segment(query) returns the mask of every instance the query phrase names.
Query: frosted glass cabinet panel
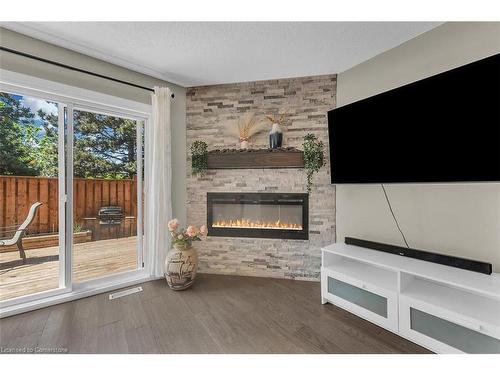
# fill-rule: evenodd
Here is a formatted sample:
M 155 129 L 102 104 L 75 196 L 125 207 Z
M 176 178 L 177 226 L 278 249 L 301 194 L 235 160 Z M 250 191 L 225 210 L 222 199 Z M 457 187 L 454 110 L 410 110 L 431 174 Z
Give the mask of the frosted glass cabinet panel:
M 487 354 L 500 353 L 500 340 L 494 338 L 464 327 L 414 308 L 410 306 L 410 325 L 411 329 L 422 334 L 460 350 L 466 353 L 479 354 Z
M 359 306 L 385 318 L 388 318 L 387 305 L 387 298 L 381 296 L 355 286 L 336 279 L 332 277 L 328 277 L 328 292 L 334 295 Z

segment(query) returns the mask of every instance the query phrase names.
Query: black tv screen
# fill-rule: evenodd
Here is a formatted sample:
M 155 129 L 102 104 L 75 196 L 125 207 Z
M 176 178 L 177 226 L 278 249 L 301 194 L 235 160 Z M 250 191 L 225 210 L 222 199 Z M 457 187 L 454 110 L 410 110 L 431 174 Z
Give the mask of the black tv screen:
M 330 111 L 328 115 L 331 174 L 332 184 L 346 183 L 459 182 L 500 181 L 500 53 L 469 64 Z

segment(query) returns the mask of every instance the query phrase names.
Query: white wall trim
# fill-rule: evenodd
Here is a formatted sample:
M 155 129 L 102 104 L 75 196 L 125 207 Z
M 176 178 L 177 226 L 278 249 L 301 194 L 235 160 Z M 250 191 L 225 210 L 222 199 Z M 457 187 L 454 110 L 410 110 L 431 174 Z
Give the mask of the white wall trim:
M 98 50 L 66 39 L 38 29 L 25 23 L 15 22 L 5 22 L 0 25 L 7 29 L 51 44 L 57 47 L 62 48 L 89 56 L 90 57 L 101 60 L 107 63 L 115 65 L 125 69 L 127 69 L 159 79 L 176 84 L 185 88 L 186 83 L 173 78 L 168 75 L 158 71 L 116 56 L 110 55 L 109 52 L 103 53 Z
M 151 105 L 109 95 L 77 87 L 35 77 L 3 69 L 0 69 L 0 89 L 6 91 L 11 91 L 19 87 L 33 95 L 61 102 L 70 101 L 76 105 L 80 105 L 92 107 L 112 113 L 118 111 L 123 114 L 127 114 L 132 117 L 142 119 L 148 119 L 151 115 Z

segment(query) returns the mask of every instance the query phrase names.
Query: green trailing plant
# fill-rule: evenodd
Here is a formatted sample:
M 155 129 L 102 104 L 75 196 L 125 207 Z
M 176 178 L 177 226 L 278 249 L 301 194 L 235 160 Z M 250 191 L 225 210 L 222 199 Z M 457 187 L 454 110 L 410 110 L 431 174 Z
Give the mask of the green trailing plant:
M 82 224 L 75 222 L 74 221 L 73 228 L 73 233 L 79 233 L 83 231 L 83 227 Z
M 207 148 L 208 148 L 206 143 L 202 141 L 195 141 L 191 146 L 191 153 L 192 161 L 191 159 L 192 174 L 197 175 L 203 176 L 208 168 L 208 153 Z
M 303 145 L 304 149 L 304 166 L 306 171 L 307 177 L 307 192 L 311 191 L 312 182 L 312 178 L 313 174 L 318 172 L 321 167 L 325 164 L 324 157 L 324 145 L 322 141 L 319 141 L 315 135 L 309 133 L 304 137 L 304 141 Z

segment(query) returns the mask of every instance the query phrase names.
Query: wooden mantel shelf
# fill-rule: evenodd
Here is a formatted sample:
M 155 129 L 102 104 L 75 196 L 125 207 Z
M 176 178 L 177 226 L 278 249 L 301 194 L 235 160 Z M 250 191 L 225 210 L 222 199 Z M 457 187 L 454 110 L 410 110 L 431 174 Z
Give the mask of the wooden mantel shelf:
M 303 151 L 293 148 L 282 148 L 274 150 L 266 149 L 251 149 L 243 150 L 235 149 L 215 150 L 208 152 L 208 169 L 247 169 L 280 168 L 304 168 L 304 164 Z

